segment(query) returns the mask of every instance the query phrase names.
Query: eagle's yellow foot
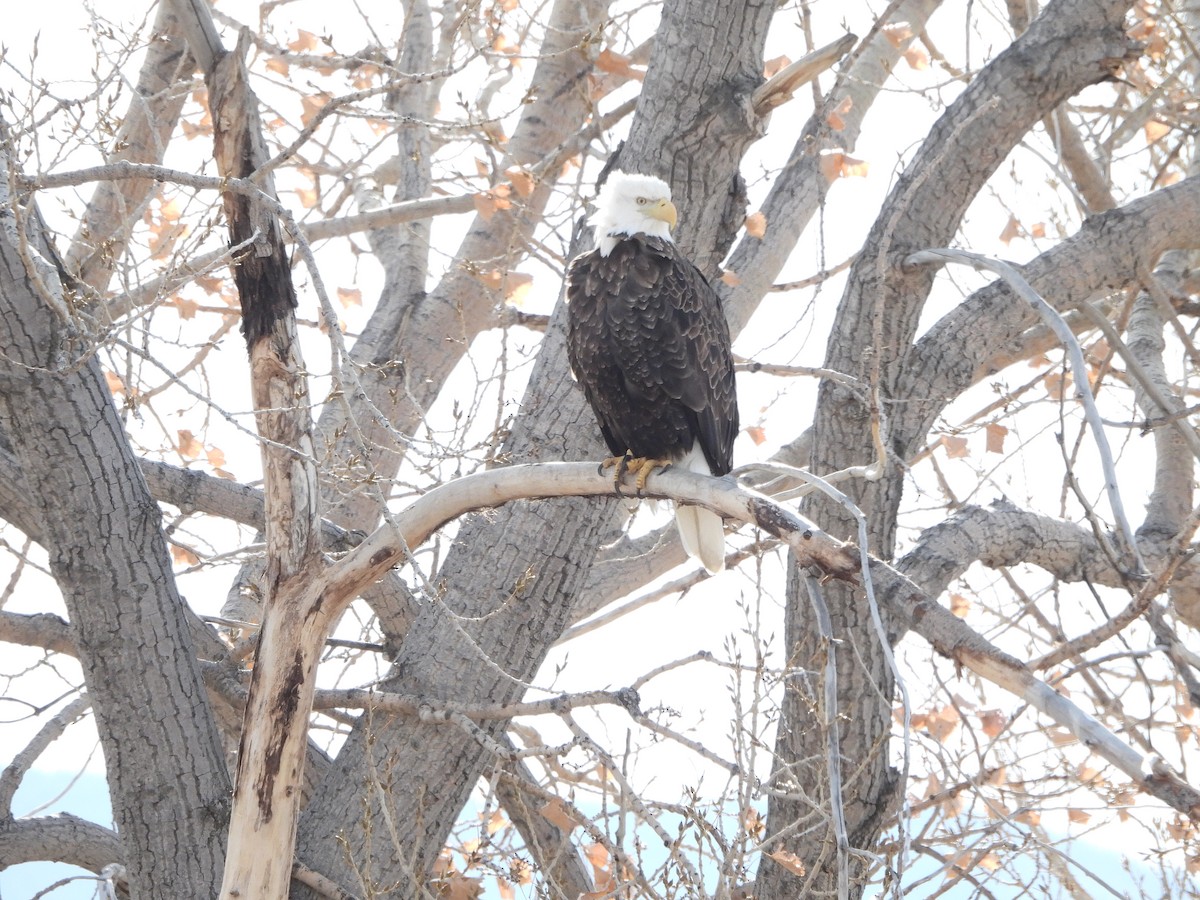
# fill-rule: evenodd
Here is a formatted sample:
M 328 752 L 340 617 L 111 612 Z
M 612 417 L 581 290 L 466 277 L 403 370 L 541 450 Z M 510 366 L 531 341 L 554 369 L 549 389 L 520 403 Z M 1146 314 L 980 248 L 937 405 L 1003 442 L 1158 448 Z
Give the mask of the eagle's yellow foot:
M 654 471 L 668 469 L 672 464 L 672 460 L 668 458 L 657 458 L 636 457 L 628 459 L 625 469 L 630 473 L 636 474 L 636 486 L 639 497 L 644 489 L 648 478 Z
M 605 470 L 610 468 L 614 469 L 613 478 L 614 491 L 619 495 L 621 494 L 621 483 L 630 462 L 634 458 L 628 451 L 625 455 L 619 456 L 607 457 L 600 463 L 599 470 L 601 473 Z
M 635 486 L 639 496 L 643 491 L 648 478 L 654 471 L 669 468 L 672 464 L 672 460 L 665 458 L 634 457 L 630 451 L 624 455 L 605 458 L 600 465 L 600 472 L 610 468 L 614 469 L 613 481 L 615 492 L 621 496 L 621 485 L 625 474 L 636 474 Z

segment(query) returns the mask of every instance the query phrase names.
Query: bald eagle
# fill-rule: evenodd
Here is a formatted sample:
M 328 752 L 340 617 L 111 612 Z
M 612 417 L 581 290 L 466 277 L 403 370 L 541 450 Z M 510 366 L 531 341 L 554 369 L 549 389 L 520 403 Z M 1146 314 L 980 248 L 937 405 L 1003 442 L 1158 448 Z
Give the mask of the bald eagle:
M 617 471 L 638 471 L 640 488 L 651 471 L 676 462 L 692 472 L 720 476 L 732 469 L 732 447 L 739 427 L 730 334 L 717 294 L 699 270 L 679 252 L 670 235 L 677 219 L 667 183 L 655 177 L 613 171 L 598 196 L 592 218 L 596 247 L 571 261 L 567 277 L 569 362 L 596 416 L 614 463 L 625 456 Z M 676 520 L 685 550 L 713 574 L 724 567 L 724 536 L 721 516 L 698 506 L 676 505 Z

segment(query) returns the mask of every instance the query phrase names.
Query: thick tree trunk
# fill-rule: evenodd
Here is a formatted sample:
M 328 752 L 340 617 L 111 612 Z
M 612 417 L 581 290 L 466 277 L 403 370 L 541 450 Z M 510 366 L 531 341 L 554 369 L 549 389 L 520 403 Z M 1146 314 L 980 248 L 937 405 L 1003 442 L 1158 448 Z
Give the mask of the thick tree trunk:
M 43 517 L 43 540 L 69 613 L 73 638 L 96 716 L 124 858 L 134 898 L 213 896 L 219 883 L 230 786 L 224 758 L 200 674 L 187 610 L 177 592 L 162 532 L 161 513 L 148 491 L 95 357 L 76 333 L 52 268 L 36 264 L 32 273 L 21 258 L 8 196 L 3 197 L 0 230 L 0 343 L 5 349 L 0 364 L 0 419 Z

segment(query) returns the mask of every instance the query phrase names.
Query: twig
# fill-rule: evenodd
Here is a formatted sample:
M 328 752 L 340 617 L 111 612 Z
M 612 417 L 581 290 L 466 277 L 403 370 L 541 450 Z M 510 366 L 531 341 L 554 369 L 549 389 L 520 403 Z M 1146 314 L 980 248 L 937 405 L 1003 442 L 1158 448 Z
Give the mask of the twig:
M 59 738 L 68 727 L 85 714 L 92 704 L 90 695 L 83 694 L 72 701 L 54 716 L 43 724 L 37 733 L 21 751 L 17 753 L 0 776 L 0 818 L 10 817 L 12 813 L 12 800 L 24 776 L 30 767 L 49 745 Z
M 321 896 L 330 900 L 357 900 L 357 896 L 344 890 L 332 880 L 301 863 L 297 862 L 293 864 L 292 875 L 293 880 L 311 889 Z

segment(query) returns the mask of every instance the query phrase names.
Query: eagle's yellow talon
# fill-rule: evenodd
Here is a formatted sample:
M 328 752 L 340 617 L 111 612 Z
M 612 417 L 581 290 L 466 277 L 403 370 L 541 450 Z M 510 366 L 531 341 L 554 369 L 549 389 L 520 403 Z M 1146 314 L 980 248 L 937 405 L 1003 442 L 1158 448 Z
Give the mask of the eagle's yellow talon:
M 639 497 L 644 490 L 649 477 L 653 472 L 669 468 L 672 464 L 672 460 L 665 458 L 657 458 L 635 457 L 628 462 L 628 471 L 637 475 L 635 483 Z
M 614 468 L 613 479 L 614 490 L 620 497 L 621 493 L 621 484 L 627 471 L 631 471 L 629 467 L 634 458 L 632 457 L 631 453 L 627 451 L 624 455 L 605 458 L 600 464 L 599 471 L 602 472 L 606 469 L 610 468 Z

